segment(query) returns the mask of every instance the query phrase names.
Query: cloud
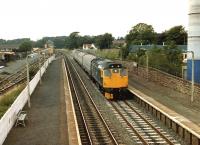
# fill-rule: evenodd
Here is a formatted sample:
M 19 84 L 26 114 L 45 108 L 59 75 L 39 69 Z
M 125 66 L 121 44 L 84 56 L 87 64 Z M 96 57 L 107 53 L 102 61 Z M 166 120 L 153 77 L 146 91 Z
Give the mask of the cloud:
M 0 38 L 10 39 L 24 37 L 30 37 L 33 39 L 38 39 L 44 36 L 69 35 L 72 31 L 78 31 L 85 35 L 96 35 L 108 32 L 112 33 L 116 36 L 124 36 L 131 28 L 133 26 L 140 22 L 144 22 L 153 25 L 156 31 L 160 32 L 171 27 L 175 25 L 183 25 L 187 28 L 187 2 L 182 0 L 151 0 L 153 1 L 145 0 L 76 0 L 9 0 L 2 0 L 1 5 L 0 13 L 1 21 L 0 34 Z

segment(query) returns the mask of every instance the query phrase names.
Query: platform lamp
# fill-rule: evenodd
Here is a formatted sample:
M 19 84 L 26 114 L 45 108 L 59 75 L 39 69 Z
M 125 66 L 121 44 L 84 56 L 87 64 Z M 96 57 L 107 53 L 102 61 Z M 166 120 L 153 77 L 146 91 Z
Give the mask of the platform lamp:
M 149 72 L 149 59 L 148 52 L 147 49 L 145 53 L 146 57 L 146 69 L 147 81 L 149 80 L 149 76 L 148 78 Z
M 26 56 L 26 61 L 27 75 L 27 87 L 28 101 L 28 107 L 31 108 L 30 97 L 30 84 L 29 81 L 30 83 L 29 69 L 29 60 L 28 62 L 29 57 L 32 57 L 36 54 L 38 53 L 33 53 Z
M 44 63 L 45 71 L 46 73 L 47 66 L 46 65 L 46 61 L 45 63 L 46 56 L 45 52 L 42 52 L 43 57 L 44 59 Z
M 28 55 L 26 56 L 26 60 L 27 74 L 27 86 L 28 100 L 28 107 L 31 108 L 30 97 L 30 84 L 29 83 L 30 79 L 29 76 L 30 78 L 29 73 L 29 66 L 28 57 L 30 57 L 30 55 Z
M 41 73 L 41 51 L 39 51 L 39 68 L 40 80 L 40 84 L 42 84 Z
M 192 72 L 191 85 L 191 101 L 190 99 L 191 103 L 194 101 L 194 52 L 192 51 L 186 51 L 187 53 L 191 53 L 192 55 Z

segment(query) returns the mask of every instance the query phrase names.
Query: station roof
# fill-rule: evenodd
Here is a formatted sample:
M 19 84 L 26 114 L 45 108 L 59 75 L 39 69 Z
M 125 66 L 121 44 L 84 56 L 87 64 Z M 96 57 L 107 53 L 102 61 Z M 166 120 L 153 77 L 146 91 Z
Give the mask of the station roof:
M 7 44 L 2 44 L 4 45 L 0 45 L 0 50 L 9 50 L 18 49 L 19 47 L 19 45 L 15 44 L 11 45 Z
M 15 55 L 15 52 L 9 51 L 0 51 L 0 55 L 1 54 L 14 55 Z

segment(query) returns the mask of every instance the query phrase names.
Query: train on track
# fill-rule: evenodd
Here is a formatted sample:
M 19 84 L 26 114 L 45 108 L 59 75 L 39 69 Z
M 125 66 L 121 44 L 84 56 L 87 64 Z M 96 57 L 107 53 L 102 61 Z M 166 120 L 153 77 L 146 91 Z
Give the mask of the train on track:
M 122 91 L 127 89 L 128 87 L 128 71 L 126 67 L 119 63 L 115 63 L 114 61 L 98 57 L 89 53 L 78 50 L 73 50 L 72 53 L 72 55 L 76 62 L 78 62 L 80 66 L 84 69 L 95 82 L 98 87 L 104 94 L 107 99 L 113 99 L 115 95 L 119 95 Z

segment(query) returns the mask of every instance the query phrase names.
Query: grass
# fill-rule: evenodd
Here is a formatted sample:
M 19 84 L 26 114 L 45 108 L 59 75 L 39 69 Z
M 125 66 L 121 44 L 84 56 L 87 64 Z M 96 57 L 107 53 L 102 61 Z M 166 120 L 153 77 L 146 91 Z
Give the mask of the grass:
M 3 116 L 8 109 L 13 103 L 17 97 L 21 92 L 24 88 L 26 86 L 24 85 L 20 85 L 16 87 L 11 90 L 3 95 L 2 97 L 1 95 L 0 106 L 0 118 Z

